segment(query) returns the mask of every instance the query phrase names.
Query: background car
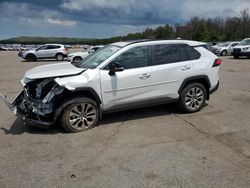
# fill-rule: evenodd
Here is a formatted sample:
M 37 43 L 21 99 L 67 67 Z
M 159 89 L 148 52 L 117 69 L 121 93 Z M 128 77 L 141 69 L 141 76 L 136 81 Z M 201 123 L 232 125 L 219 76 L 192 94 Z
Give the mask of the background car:
M 64 47 L 66 46 L 59 44 L 45 44 L 35 49 L 24 51 L 21 50 L 18 55 L 24 59 L 28 60 L 29 61 L 35 61 L 38 59 L 53 58 L 55 58 L 59 61 L 61 61 L 65 58 L 63 57 L 67 57 L 68 53 L 69 53 L 67 48 Z
M 245 38 L 247 39 L 242 40 L 239 44 L 234 47 L 233 50 L 232 55 L 233 55 L 235 59 L 237 59 L 241 56 L 248 56 L 246 57 L 250 58 L 250 38 Z
M 94 46 L 83 52 L 78 52 L 70 53 L 68 56 L 68 61 L 73 62 L 79 62 L 83 59 L 89 55 L 93 53 L 99 49 L 105 46 L 101 45 L 97 45 L 99 46 Z
M 230 55 L 231 55 L 233 51 L 233 47 L 237 45 L 238 44 L 240 43 L 238 42 L 227 42 L 223 43 L 220 43 L 217 45 L 211 47 L 211 51 L 216 54 L 219 55 L 223 56 Z

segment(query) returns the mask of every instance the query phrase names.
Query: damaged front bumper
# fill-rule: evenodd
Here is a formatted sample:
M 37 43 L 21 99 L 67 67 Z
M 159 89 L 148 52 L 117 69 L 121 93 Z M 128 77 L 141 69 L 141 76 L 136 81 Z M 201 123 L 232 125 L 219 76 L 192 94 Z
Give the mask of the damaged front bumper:
M 9 102 L 4 95 L 0 93 L 0 97 L 1 99 L 6 105 L 14 114 L 22 119 L 24 124 L 28 123 L 30 124 L 44 126 L 48 126 L 54 123 L 53 121 L 49 122 L 50 121 L 43 121 L 39 116 L 39 114 L 36 114 L 37 108 L 33 102 L 24 99 L 24 91 L 22 91 L 14 100 L 12 103 Z
M 24 124 L 27 123 L 34 125 L 44 126 L 45 127 L 53 124 L 56 120 L 56 118 L 54 114 L 55 108 L 55 96 L 60 95 L 63 91 L 65 89 L 57 85 L 56 85 L 41 99 L 35 99 L 29 95 L 29 94 L 26 88 L 21 92 L 17 96 L 12 103 L 8 102 L 3 94 L 0 93 L 0 98 L 12 112 L 23 120 Z

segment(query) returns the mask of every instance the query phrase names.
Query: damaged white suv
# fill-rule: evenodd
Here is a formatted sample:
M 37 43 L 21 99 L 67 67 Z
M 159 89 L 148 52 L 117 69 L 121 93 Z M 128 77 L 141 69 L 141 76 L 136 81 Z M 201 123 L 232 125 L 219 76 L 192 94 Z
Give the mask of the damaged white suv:
M 203 43 L 193 41 L 177 40 L 139 40 L 141 41 L 120 42 L 111 44 L 89 56 L 79 63 L 67 63 L 47 65 L 34 68 L 26 72 L 25 76 L 21 82 L 23 86 L 23 90 L 11 104 L 6 101 L 2 94 L 1 97 L 15 114 L 26 121 L 45 126 L 54 124 L 59 119 L 65 131 L 72 132 L 77 132 L 89 129 L 96 125 L 103 113 L 165 103 L 176 102 L 182 111 L 190 113 L 199 111 L 209 97 L 219 86 L 219 67 L 221 60 L 215 55 L 205 48 Z

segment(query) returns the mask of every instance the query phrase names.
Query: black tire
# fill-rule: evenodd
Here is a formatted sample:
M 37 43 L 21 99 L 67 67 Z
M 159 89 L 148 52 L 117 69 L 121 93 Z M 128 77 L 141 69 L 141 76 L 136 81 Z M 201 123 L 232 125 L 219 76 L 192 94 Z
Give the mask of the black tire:
M 73 133 L 85 131 L 95 127 L 99 120 L 99 113 L 100 115 L 99 109 L 96 102 L 93 100 L 89 98 L 81 98 L 81 102 L 77 102 L 69 105 L 65 108 L 60 118 L 60 122 L 64 130 L 69 133 Z M 93 116 L 94 116 L 92 111 L 95 111 L 95 118 L 89 118 Z M 78 115 L 81 111 L 85 114 Z M 90 121 L 91 119 L 91 125 L 87 126 Z M 90 113 L 89 115 L 88 117 L 88 113 Z
M 57 61 L 63 61 L 64 57 L 65 56 L 61 53 L 57 53 L 59 54 L 56 54 L 56 57 Z
M 197 83 L 190 83 L 192 84 L 188 84 L 182 91 L 179 98 L 178 105 L 179 109 L 184 112 L 187 113 L 193 113 L 199 111 L 204 105 L 207 98 L 207 93 L 206 89 L 203 84 Z M 191 91 L 194 91 L 195 94 L 193 96 Z M 203 96 L 202 98 L 200 94 L 204 95 Z M 198 90 L 199 92 L 199 97 L 198 94 Z M 195 108 L 193 107 L 196 106 Z M 193 97 L 190 97 L 191 96 Z
M 78 56 L 77 56 L 73 58 L 73 62 L 79 63 L 78 62 L 82 61 L 82 58 Z
M 239 59 L 239 55 L 234 55 L 234 59 Z
M 225 50 L 224 49 L 221 53 L 221 56 L 226 56 L 227 55 L 227 51 Z
M 27 54 L 26 59 L 28 60 L 26 61 L 33 62 L 31 61 L 36 61 L 36 56 L 33 54 Z

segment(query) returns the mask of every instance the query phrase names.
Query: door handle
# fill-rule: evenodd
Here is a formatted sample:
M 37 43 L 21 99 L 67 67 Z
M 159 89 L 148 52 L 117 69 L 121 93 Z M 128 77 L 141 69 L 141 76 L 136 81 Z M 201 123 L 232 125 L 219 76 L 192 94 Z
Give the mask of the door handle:
M 146 79 L 150 77 L 152 75 L 148 74 L 143 74 L 138 78 L 142 79 Z
M 185 66 L 181 68 L 182 71 L 186 71 L 192 68 L 190 67 L 192 66 Z

